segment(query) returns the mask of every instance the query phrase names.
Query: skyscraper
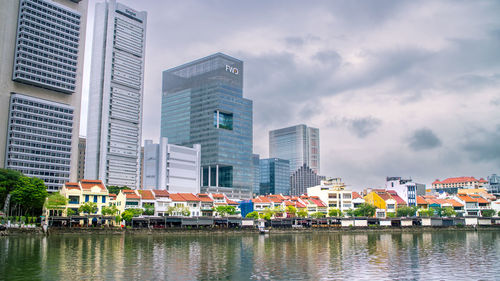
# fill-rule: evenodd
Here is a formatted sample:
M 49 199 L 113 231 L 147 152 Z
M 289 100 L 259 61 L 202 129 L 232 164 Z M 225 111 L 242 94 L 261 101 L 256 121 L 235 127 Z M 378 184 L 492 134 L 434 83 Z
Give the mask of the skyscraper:
M 202 185 L 202 192 L 221 192 L 234 199 L 250 199 L 253 181 L 252 158 L 252 101 L 247 99 L 243 98 L 243 62 L 239 60 L 221 53 L 217 53 L 210 56 L 167 70 L 163 72 L 163 84 L 161 122 L 161 137 L 168 137 L 170 143 L 186 146 L 190 146 L 197 143 L 201 145 Z
M 290 161 L 290 172 L 292 173 L 305 164 L 318 174 L 320 170 L 320 156 L 319 133 L 319 129 L 308 127 L 302 124 L 294 126 L 270 131 L 269 134 L 269 154 L 270 158 L 278 158 L 285 159 Z
M 290 195 L 290 162 L 287 160 L 276 158 L 271 158 L 267 159 L 260 159 L 260 195 L 273 194 L 277 194 Z
M 159 144 L 155 144 L 150 140 L 145 140 L 144 151 L 144 182 L 143 189 L 154 189 L 167 190 L 172 193 L 200 193 L 200 175 L 201 145 L 195 144 L 192 148 L 170 144 L 168 142 L 168 138 L 162 137 Z
M 87 7 L 87 1 L 50 0 L 22 0 L 18 1 L 0 0 L 0 142 L 0 167 L 18 170 L 26 175 L 41 178 L 47 186 L 48 191 L 57 191 L 67 181 L 76 180 L 78 160 L 78 138 L 83 68 L 83 58 L 85 43 Z
M 105 185 L 114 185 L 138 188 L 140 183 L 141 124 L 142 119 L 145 43 L 147 14 L 118 3 L 114 0 L 103 3 L 97 3 L 94 22 L 94 32 L 91 67 L 91 77 L 90 81 L 85 174 L 85 179 L 98 179 L 103 181 Z
M 253 154 L 252 159 L 253 163 L 253 173 L 254 171 L 253 178 L 253 188 L 252 193 L 254 194 L 258 194 L 260 191 L 260 155 L 258 154 Z
M 297 170 L 292 173 L 290 177 L 290 187 L 292 196 L 299 196 L 307 193 L 307 188 L 315 186 L 320 184 L 322 180 L 326 177 L 317 175 L 311 168 L 304 164 Z

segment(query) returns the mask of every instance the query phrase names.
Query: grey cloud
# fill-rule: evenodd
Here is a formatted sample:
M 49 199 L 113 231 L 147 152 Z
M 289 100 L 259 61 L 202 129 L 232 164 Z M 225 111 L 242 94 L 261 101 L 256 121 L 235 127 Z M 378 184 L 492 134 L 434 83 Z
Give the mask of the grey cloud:
M 415 130 L 410 138 L 408 139 L 410 148 L 415 151 L 426 150 L 435 148 L 441 146 L 441 140 L 437 137 L 433 131 L 427 128 L 423 128 L 421 129 Z
M 492 161 L 500 163 L 500 123 L 495 128 L 491 129 L 481 129 L 470 132 L 467 134 L 468 136 L 465 143 L 463 144 L 463 148 L 467 151 L 471 160 L 476 161 L 480 161 L 485 162 Z
M 351 118 L 345 118 L 347 117 L 330 119 L 327 124 L 327 127 L 333 128 L 340 127 L 346 127 L 352 134 L 361 139 L 365 138 L 376 131 L 382 124 L 382 120 L 371 116 L 365 116 L 367 117 Z
M 379 119 L 378 119 L 371 117 L 363 117 L 365 118 L 361 118 L 350 120 L 349 128 L 351 132 L 355 134 L 358 138 L 364 138 L 376 131 L 380 126 L 383 122 Z
M 305 41 L 303 38 L 299 37 L 287 37 L 286 36 L 285 41 L 288 46 L 298 47 L 302 47 L 304 45 Z
M 341 56 L 336 51 L 332 50 L 328 50 L 326 51 L 321 51 L 315 54 L 313 58 L 319 62 L 323 64 L 329 65 L 329 66 L 333 68 L 337 68 L 341 64 L 342 60 Z

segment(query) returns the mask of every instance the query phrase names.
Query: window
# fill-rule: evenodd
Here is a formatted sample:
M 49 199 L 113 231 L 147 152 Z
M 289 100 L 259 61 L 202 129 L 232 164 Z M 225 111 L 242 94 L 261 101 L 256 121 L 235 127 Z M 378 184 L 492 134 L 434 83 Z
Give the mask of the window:
M 93 202 L 96 203 L 97 203 L 98 200 L 98 196 L 93 196 Z
M 89 202 L 89 195 L 85 195 L 85 202 Z
M 106 197 L 104 196 L 102 196 L 102 203 L 106 203 Z
M 233 130 L 233 114 L 231 113 L 227 113 L 218 110 L 214 111 L 214 127 L 229 130 Z

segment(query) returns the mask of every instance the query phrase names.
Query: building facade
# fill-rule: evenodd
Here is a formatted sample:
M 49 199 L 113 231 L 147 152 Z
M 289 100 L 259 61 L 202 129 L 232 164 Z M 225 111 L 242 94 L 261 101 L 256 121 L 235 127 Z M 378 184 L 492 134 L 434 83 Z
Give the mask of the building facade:
M 220 52 L 210 56 L 167 70 L 163 72 L 163 84 L 161 122 L 161 137 L 168 137 L 170 143 L 185 146 L 191 146 L 195 144 L 201 144 L 201 158 L 202 192 L 223 193 L 233 199 L 250 199 L 252 194 L 253 177 L 252 160 L 252 101 L 247 99 L 243 98 L 243 62 Z
M 315 173 L 320 174 L 320 148 L 319 129 L 308 127 L 302 124 L 294 126 L 270 131 L 269 134 L 269 152 L 270 158 L 278 158 L 285 159 L 290 161 L 290 172 L 292 173 L 301 168 L 304 164 L 311 168 Z
M 252 194 L 256 195 L 255 194 L 260 192 L 260 155 L 258 154 L 253 154 L 252 158 L 253 170 L 253 183 Z
M 270 158 L 268 159 L 260 159 L 260 194 L 262 195 L 275 194 L 290 195 L 290 162 L 287 160 L 276 158 Z
M 344 212 L 349 209 L 353 209 L 352 196 L 352 190 L 345 190 L 345 185 L 340 178 L 331 178 L 333 179 L 322 180 L 320 185 L 315 186 L 307 188 L 307 196 L 317 196 L 321 201 L 326 203 L 329 209 L 338 209 Z
M 497 196 L 500 196 L 500 176 L 499 176 L 495 174 L 490 175 L 492 176 L 487 177 L 488 183 L 487 189 L 489 193 L 493 194 Z
M 295 196 L 299 196 L 307 193 L 307 188 L 310 187 L 315 186 L 320 184 L 322 179 L 325 179 L 325 177 L 319 175 L 310 168 L 304 164 L 304 165 L 290 175 L 290 181 L 291 195 Z
M 79 137 L 78 150 L 78 169 L 77 180 L 80 180 L 84 179 L 85 161 L 86 140 L 86 138 L 84 137 Z
M 95 13 L 90 85 L 89 90 L 89 100 L 85 173 L 85 179 L 100 179 L 107 185 L 127 186 L 138 189 L 140 182 L 140 160 L 144 70 L 145 43 L 147 14 L 118 3 L 114 0 L 103 3 L 97 3 Z
M 0 167 L 19 171 L 28 176 L 38 177 L 44 181 L 49 191 L 57 191 L 69 180 L 77 180 L 78 142 L 77 134 L 79 130 L 80 111 L 87 10 L 88 1 L 48 0 L 22 0 L 18 1 L 0 0 L 0 79 Z
M 386 189 L 396 191 L 399 197 L 400 197 L 410 206 L 417 206 L 417 196 L 425 195 L 425 184 L 414 183 L 412 179 L 404 179 L 400 177 L 386 177 Z
M 159 144 L 155 144 L 150 140 L 145 140 L 144 151 L 144 182 L 143 189 L 149 189 L 168 190 L 169 192 L 192 193 L 199 193 L 200 189 L 200 178 L 201 146 L 197 143 L 192 148 L 176 145 L 168 144 L 168 138 L 161 138 Z
M 484 180 L 483 178 L 479 179 L 479 180 L 473 177 L 458 177 L 454 178 L 448 178 L 442 181 L 436 179 L 432 184 L 432 189 L 436 192 L 441 192 L 439 193 L 445 192 L 451 194 L 457 194 L 458 190 L 461 189 L 477 188 L 481 188 L 486 185 L 487 185 L 488 181 Z

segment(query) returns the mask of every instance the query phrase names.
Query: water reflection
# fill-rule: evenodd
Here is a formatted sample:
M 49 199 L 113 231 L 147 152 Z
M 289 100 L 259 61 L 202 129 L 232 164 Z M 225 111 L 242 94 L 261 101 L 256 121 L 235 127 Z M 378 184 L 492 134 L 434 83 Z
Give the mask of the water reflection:
M 215 279 L 238 280 L 335 280 L 350 279 L 363 280 L 386 279 L 408 280 L 431 279 L 494 279 L 500 277 L 500 269 L 496 264 L 500 257 L 500 244 L 499 233 L 495 231 L 440 231 L 416 233 L 323 233 L 248 235 L 229 234 L 224 235 L 134 236 L 65 235 L 45 237 L 30 236 L 24 237 L 0 237 L 0 276 L 10 280 L 65 280 L 69 279 L 124 280 L 211 280 Z

